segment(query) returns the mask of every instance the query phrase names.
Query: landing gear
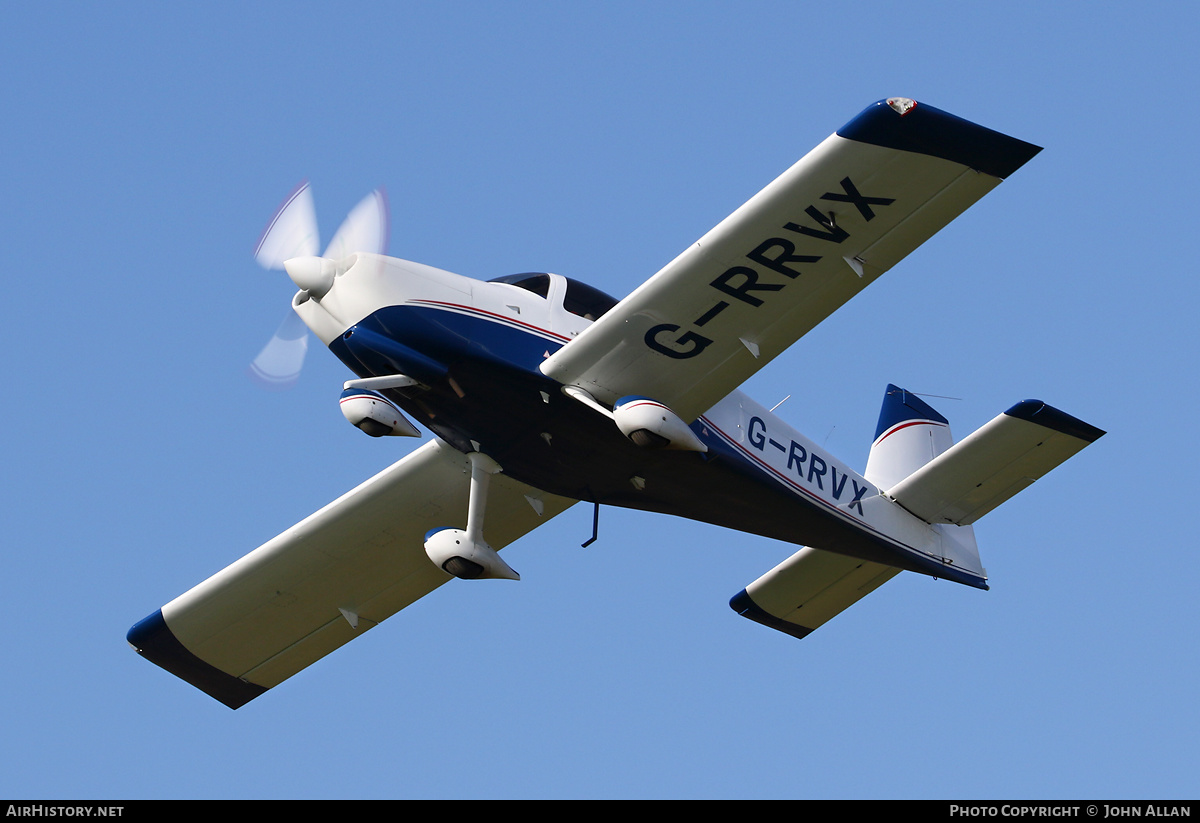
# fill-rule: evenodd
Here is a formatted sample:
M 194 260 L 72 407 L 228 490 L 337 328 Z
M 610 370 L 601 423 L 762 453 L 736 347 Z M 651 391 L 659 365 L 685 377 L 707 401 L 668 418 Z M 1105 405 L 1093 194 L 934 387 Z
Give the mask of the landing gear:
M 482 532 L 488 487 L 491 475 L 503 470 L 491 457 L 477 451 L 467 454 L 471 464 L 470 490 L 466 530 L 447 528 L 428 532 L 424 546 L 427 554 L 438 567 L 450 574 L 463 579 L 503 579 L 520 580 L 519 575 L 484 541 Z

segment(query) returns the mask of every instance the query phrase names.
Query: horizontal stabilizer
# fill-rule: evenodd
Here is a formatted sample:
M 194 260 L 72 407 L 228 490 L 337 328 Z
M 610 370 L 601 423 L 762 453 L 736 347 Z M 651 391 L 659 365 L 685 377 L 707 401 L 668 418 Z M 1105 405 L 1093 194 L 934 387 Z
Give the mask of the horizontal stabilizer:
M 1037 400 L 1027 400 L 1014 406 L 889 489 L 886 494 L 910 512 L 930 523 L 971 524 L 1103 435 L 1103 431 Z
M 745 617 L 798 638 L 802 638 L 898 574 L 900 569 L 812 548 L 806 547 L 749 585 L 730 601 L 730 607 Z

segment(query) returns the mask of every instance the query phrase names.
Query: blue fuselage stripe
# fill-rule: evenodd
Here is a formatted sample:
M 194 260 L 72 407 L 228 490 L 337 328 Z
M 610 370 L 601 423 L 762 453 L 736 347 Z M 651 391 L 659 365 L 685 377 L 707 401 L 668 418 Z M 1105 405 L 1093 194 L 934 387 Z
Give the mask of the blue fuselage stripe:
M 562 394 L 557 383 L 544 376 L 536 367 L 566 341 L 551 331 L 463 306 L 428 302 L 384 308 L 355 326 L 384 336 L 447 366 L 449 379 L 418 389 L 384 390 L 382 394 L 455 447 L 468 452 L 476 442 L 514 478 L 551 493 L 582 500 L 677 515 L 801 545 L 808 545 L 977 585 L 980 581 L 934 563 L 926 556 L 881 535 L 849 513 L 828 503 L 750 454 L 739 443 L 702 416 L 691 428 L 710 447 L 710 453 L 647 450 L 634 445 L 605 417 Z M 352 350 L 339 338 L 329 348 L 363 378 L 396 368 Z

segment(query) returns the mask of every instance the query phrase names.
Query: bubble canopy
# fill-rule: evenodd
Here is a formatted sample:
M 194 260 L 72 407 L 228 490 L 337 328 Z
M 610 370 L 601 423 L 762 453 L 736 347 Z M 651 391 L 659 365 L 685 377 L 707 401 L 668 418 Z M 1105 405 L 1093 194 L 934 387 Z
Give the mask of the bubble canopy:
M 596 320 L 619 302 L 609 295 L 593 287 L 572 278 L 561 277 L 567 283 L 562 305 L 568 312 L 592 320 Z M 549 296 L 551 277 L 548 273 L 527 272 L 508 275 L 491 279 L 489 282 L 503 283 L 519 287 L 545 298 Z

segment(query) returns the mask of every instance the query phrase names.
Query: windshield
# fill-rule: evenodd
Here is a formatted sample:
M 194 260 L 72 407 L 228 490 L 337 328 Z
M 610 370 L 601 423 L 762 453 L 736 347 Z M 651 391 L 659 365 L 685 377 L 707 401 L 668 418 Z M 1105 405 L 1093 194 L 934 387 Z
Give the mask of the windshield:
M 619 302 L 607 294 L 593 287 L 569 278 L 564 278 L 567 282 L 567 288 L 564 300 L 564 308 L 568 311 L 589 320 L 596 320 Z
M 548 296 L 550 279 L 547 273 L 519 273 L 491 279 L 489 282 L 504 283 L 519 287 L 545 298 Z
M 564 277 L 567 286 L 562 306 L 569 312 L 589 320 L 596 320 L 619 302 L 604 292 L 579 281 Z M 549 296 L 550 276 L 546 273 L 527 272 L 493 278 L 489 282 L 509 284 L 526 290 L 545 298 Z

